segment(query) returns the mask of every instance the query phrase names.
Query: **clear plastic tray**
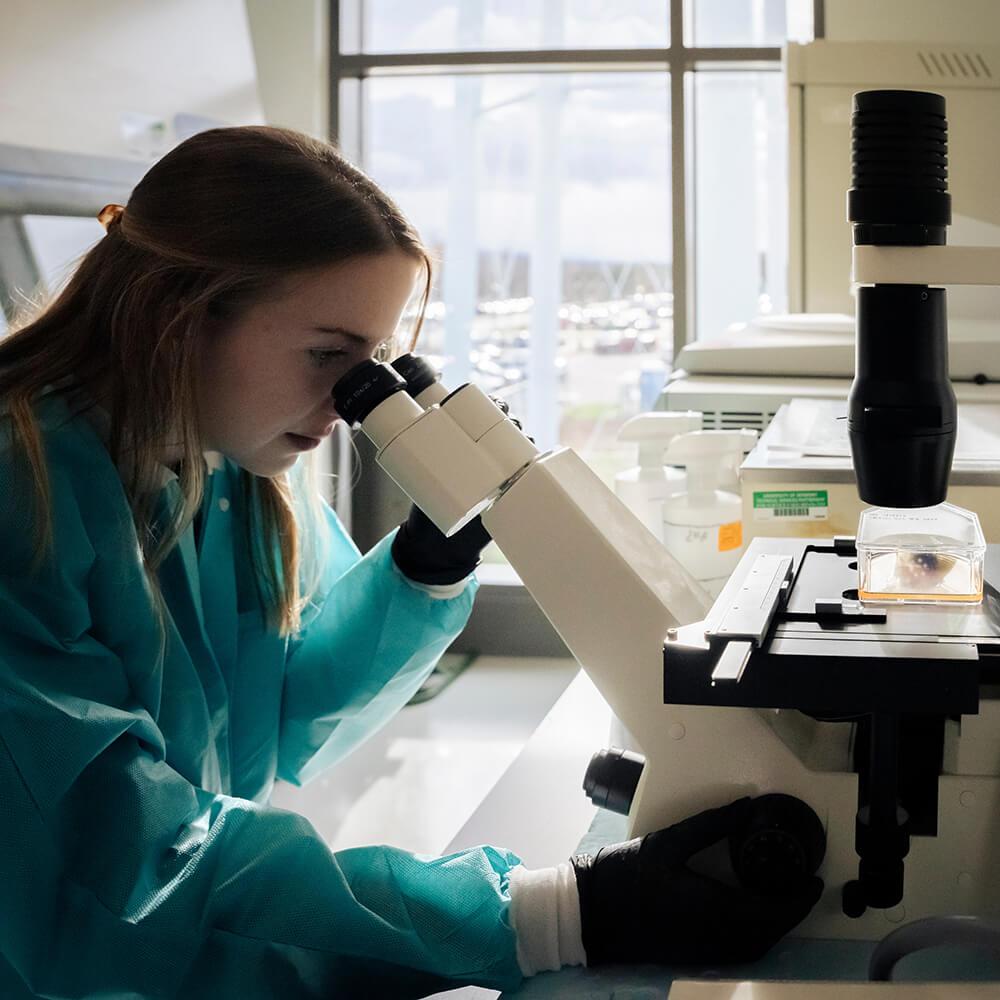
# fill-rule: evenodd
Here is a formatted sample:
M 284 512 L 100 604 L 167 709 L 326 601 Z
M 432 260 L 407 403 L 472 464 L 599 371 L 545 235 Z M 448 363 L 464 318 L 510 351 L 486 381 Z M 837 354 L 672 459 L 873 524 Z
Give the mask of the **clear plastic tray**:
M 982 599 L 986 544 L 976 513 L 946 503 L 932 507 L 908 509 L 900 508 L 869 508 L 861 513 L 857 536 L 859 598 L 868 603 L 890 602 L 928 604 L 980 603 Z

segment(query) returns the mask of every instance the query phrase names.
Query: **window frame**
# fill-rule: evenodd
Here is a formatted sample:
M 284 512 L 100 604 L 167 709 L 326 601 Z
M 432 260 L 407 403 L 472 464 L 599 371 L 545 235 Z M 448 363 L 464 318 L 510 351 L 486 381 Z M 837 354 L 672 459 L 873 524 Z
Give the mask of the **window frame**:
M 102 206 L 111 202 L 125 203 L 132 189 L 144 173 L 143 164 L 123 159 L 30 148 L 11 144 L 0 144 L 0 307 L 8 321 L 12 320 L 19 304 L 19 292 L 37 288 L 42 275 L 25 229 L 24 216 L 93 217 Z
M 428 75 L 595 72 L 665 72 L 668 81 L 671 148 L 672 266 L 674 305 L 673 349 L 675 358 L 691 337 L 692 324 L 693 253 L 693 221 L 689 204 L 694 94 L 688 83 L 688 74 L 700 71 L 781 71 L 782 47 L 728 47 L 687 45 L 684 40 L 691 0 L 668 0 L 670 39 L 669 46 L 631 49 L 480 50 L 398 53 L 367 53 L 363 51 L 364 0 L 331 0 L 329 23 L 329 136 L 350 156 L 364 166 L 362 88 L 357 88 L 357 105 L 344 115 L 341 100 L 343 82 L 393 75 Z M 824 0 L 813 0 L 814 37 L 822 37 Z M 357 52 L 340 52 L 347 34 Z M 349 27 L 342 31 L 342 14 Z

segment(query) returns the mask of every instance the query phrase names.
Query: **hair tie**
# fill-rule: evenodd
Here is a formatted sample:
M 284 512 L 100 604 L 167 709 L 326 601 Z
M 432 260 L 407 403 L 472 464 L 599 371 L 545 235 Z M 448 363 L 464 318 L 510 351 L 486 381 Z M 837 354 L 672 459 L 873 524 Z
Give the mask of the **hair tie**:
M 115 224 L 120 222 L 124 209 L 123 205 L 111 203 L 103 207 L 96 217 L 98 221 L 102 224 L 106 232 L 110 232 L 111 227 Z

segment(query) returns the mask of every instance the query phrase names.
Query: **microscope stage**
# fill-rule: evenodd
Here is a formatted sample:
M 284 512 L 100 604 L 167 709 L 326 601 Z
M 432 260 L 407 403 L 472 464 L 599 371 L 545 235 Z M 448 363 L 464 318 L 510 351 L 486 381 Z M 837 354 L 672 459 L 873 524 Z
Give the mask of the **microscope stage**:
M 977 711 L 980 686 L 1000 678 L 1000 596 L 991 581 L 1000 581 L 1000 546 L 988 548 L 983 602 L 973 605 L 860 604 L 857 593 L 857 559 L 851 539 L 823 540 L 757 538 L 753 542 L 704 621 L 671 631 L 664 646 L 665 703 L 800 709 L 825 713 L 882 711 L 953 714 Z

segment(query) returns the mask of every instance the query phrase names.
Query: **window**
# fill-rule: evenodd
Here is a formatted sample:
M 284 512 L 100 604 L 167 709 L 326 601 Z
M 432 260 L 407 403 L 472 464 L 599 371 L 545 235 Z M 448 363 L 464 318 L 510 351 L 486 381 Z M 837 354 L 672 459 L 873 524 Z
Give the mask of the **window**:
M 344 0 L 335 6 L 331 66 L 333 130 L 343 149 L 395 197 L 440 261 L 420 350 L 437 358 L 451 387 L 469 379 L 506 398 L 540 446 L 572 445 L 608 483 L 635 458 L 616 438 L 625 419 L 655 404 L 677 351 L 688 339 L 720 336 L 729 324 L 787 308 L 786 133 L 780 45 L 787 39 L 804 40 L 803 22 L 811 31 L 813 0 L 439 0 Z M 398 521 L 400 499 L 379 501 L 379 488 L 366 482 L 355 510 L 355 532 L 364 546 Z
M 734 322 L 745 322 L 757 315 L 787 311 L 787 237 L 788 227 L 786 163 L 787 140 L 783 77 L 775 72 L 704 71 L 693 74 L 691 93 L 694 153 L 693 181 L 689 195 L 693 208 L 693 333 L 699 340 L 720 337 Z
M 96 219 L 65 216 L 24 215 L 9 217 L 0 229 L 0 338 L 6 333 L 9 323 L 6 313 L 12 318 L 31 312 L 36 301 L 48 301 L 57 292 L 70 276 L 81 256 L 104 234 Z
M 11 320 L 38 299 L 47 299 L 63 285 L 80 257 L 104 234 L 95 216 L 99 208 L 110 201 L 127 202 L 129 192 L 142 174 L 142 164 L 132 161 L 0 144 L 0 283 L 0 336 Z
M 559 48 L 663 47 L 669 42 L 668 0 L 617 0 L 613 3 L 596 0 L 477 0 L 424 0 L 416 5 L 410 0 L 367 0 L 354 14 L 354 26 L 360 13 L 362 31 L 346 31 L 344 52 L 405 53 L 457 50 L 507 50 Z
M 796 0 L 548 0 L 543 5 L 527 0 L 356 0 L 340 3 L 332 70 L 336 124 L 342 146 L 402 205 L 441 262 L 420 350 L 437 357 L 451 385 L 470 379 L 508 400 L 542 448 L 571 444 L 608 480 L 631 458 L 615 441 L 623 420 L 654 403 L 677 348 L 690 338 L 720 336 L 732 322 L 787 308 L 786 135 L 780 48 L 805 6 Z
M 96 218 L 57 216 L 25 215 L 23 219 L 28 241 L 39 270 L 42 286 L 46 293 L 53 294 L 61 287 L 72 273 L 80 258 L 104 236 L 104 230 Z
M 440 359 L 448 385 L 473 380 L 492 393 L 504 396 L 543 449 L 566 443 L 595 458 L 609 451 L 608 420 L 633 404 L 623 398 L 623 378 L 642 361 L 669 356 L 672 346 L 670 271 L 669 113 L 661 76 L 649 73 L 504 74 L 373 79 L 365 85 L 364 138 L 367 168 L 405 208 L 440 262 L 437 287 L 420 349 Z

